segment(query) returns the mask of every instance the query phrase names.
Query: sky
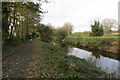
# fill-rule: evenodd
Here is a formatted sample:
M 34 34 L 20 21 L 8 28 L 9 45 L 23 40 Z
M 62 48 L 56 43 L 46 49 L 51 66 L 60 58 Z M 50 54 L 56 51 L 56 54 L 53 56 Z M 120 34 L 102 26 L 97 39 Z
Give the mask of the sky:
M 65 22 L 70 22 L 73 26 L 74 29 L 73 32 L 79 32 L 90 31 L 91 29 L 90 24 L 91 26 L 91 24 L 94 20 L 98 20 L 102 21 L 104 19 L 109 18 L 116 19 L 118 22 L 118 3 L 120 0 L 51 0 L 51 3 L 43 3 L 42 7 L 44 11 L 48 11 L 48 13 L 44 14 L 44 16 L 42 22 L 42 23 L 46 24 L 50 23 L 51 25 L 55 27 L 59 27 L 63 26 Z

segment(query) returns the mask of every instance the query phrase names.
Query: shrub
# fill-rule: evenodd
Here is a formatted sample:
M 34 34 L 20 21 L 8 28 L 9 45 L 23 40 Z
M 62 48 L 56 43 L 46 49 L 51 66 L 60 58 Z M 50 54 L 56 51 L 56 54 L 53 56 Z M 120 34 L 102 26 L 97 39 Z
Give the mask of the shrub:
M 92 32 L 90 35 L 91 36 L 102 36 L 104 33 L 102 26 L 101 27 L 99 21 L 95 21 L 94 25 L 91 25 L 92 30 L 91 28 Z

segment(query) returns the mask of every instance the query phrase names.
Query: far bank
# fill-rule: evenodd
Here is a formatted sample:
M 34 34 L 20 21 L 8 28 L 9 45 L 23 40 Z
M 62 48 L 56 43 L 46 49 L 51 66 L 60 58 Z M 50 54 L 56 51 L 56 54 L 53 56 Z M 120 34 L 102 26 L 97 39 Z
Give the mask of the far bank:
M 88 48 L 94 50 L 98 50 L 113 54 L 119 54 L 120 48 L 119 47 L 120 43 L 119 40 L 120 38 L 116 37 L 87 37 L 73 36 L 68 36 L 62 41 L 65 43 L 71 44 L 76 46 L 79 47 L 83 47 Z

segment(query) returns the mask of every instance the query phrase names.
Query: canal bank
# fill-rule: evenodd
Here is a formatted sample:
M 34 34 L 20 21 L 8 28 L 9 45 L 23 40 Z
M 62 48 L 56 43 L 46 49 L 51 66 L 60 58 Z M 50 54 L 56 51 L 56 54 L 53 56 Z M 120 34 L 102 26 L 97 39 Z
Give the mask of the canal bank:
M 89 49 L 89 51 L 86 49 L 73 47 L 69 45 L 68 48 L 68 55 L 76 56 L 77 57 L 81 59 L 83 59 L 90 63 L 91 65 L 95 65 L 95 66 L 100 68 L 102 70 L 107 73 L 110 78 L 117 78 L 120 76 L 119 72 L 120 73 L 119 71 L 120 67 L 120 60 L 117 55 L 111 54 L 109 55 L 108 53 L 106 56 L 106 53 L 102 53 L 97 51 L 90 51 Z
M 119 44 L 120 46 L 119 38 L 117 37 L 84 37 L 72 36 L 68 36 L 62 41 L 65 43 L 73 45 L 78 47 L 89 48 L 89 49 L 101 51 L 109 53 L 114 54 L 120 55 L 119 53 L 120 51 Z
M 66 49 L 62 47 L 61 47 L 58 45 L 53 45 L 49 43 L 44 42 L 40 42 L 39 60 L 39 65 L 41 65 L 37 67 L 39 67 L 39 72 L 40 76 L 38 77 L 43 78 L 50 78 L 48 77 L 57 78 L 105 78 L 108 76 L 105 73 L 95 66 L 92 65 L 88 62 L 83 59 L 78 58 L 74 56 L 68 56 L 66 52 Z

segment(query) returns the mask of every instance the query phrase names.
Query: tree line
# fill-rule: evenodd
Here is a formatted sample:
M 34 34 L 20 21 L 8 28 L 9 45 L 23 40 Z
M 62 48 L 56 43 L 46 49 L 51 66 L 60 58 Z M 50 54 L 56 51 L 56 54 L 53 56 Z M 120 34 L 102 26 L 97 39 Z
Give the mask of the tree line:
M 95 19 L 94 24 L 91 24 L 91 31 L 90 36 L 100 36 L 109 34 L 112 30 L 112 28 L 114 28 L 118 29 L 117 22 L 115 19 L 104 19 L 100 24 L 100 21 L 96 21 Z
M 43 25 L 39 27 L 38 31 L 41 35 L 40 36 L 41 40 L 47 42 L 59 42 L 57 43 L 62 42 L 63 39 L 67 36 L 72 34 L 73 29 L 73 25 L 69 22 L 65 22 L 63 26 L 55 28 L 55 27 L 50 24 L 44 25 L 45 24 L 40 24 Z
M 43 11 L 40 4 L 32 2 L 3 2 L 2 5 L 2 36 L 3 44 L 7 44 L 12 43 L 13 45 L 14 41 L 16 43 L 18 41 L 25 41 L 29 40 L 30 37 L 40 37 L 42 41 L 49 42 L 53 41 L 54 42 L 60 42 L 67 36 L 72 34 L 73 29 L 73 25 L 67 21 L 63 26 L 55 28 L 50 24 L 45 25 L 40 23 L 42 19 Z M 112 19 L 104 19 L 101 23 L 98 21 L 94 21 L 93 25 L 92 23 L 91 26 L 91 32 L 90 36 L 101 36 L 110 32 L 112 28 L 116 26 L 117 21 Z
M 39 13 L 43 13 L 42 9 L 39 7 L 41 7 L 38 3 L 30 2 L 2 2 L 2 37 L 3 43 L 10 43 L 12 40 L 12 42 L 20 39 L 20 40 L 24 41 L 29 39 L 29 36 L 32 36 L 36 34 L 37 28 L 40 24 L 41 18 L 41 14 Z
M 67 22 L 68 23 L 66 23 L 61 27 L 55 28 L 50 24 L 44 25 L 46 24 L 39 23 L 41 22 L 43 13 L 44 13 L 42 9 L 40 4 L 32 2 L 3 2 L 2 5 L 2 34 L 3 32 L 2 36 L 2 40 L 3 44 L 9 44 L 7 45 L 17 43 L 19 41 L 25 41 L 29 40 L 30 37 L 34 38 L 35 37 L 40 37 L 41 40 L 47 42 L 52 42 L 50 41 L 58 42 L 63 40 L 61 39 L 64 39 L 67 35 L 71 34 L 73 29 L 73 25 L 72 24 Z

